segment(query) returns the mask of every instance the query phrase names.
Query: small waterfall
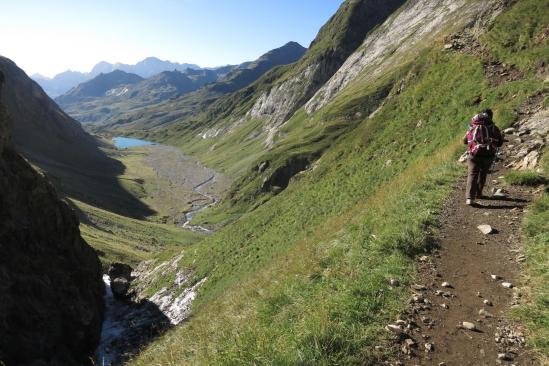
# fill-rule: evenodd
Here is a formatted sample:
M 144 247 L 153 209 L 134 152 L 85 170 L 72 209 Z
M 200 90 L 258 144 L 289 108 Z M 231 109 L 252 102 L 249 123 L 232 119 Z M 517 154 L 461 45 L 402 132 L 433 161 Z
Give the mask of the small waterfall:
M 116 349 L 112 348 L 112 344 L 121 336 L 124 330 L 122 323 L 116 321 L 117 308 L 125 305 L 114 298 L 111 286 L 110 276 L 104 273 L 103 280 L 105 284 L 105 314 L 102 327 L 100 342 L 95 355 L 97 366 L 110 366 L 117 356 Z

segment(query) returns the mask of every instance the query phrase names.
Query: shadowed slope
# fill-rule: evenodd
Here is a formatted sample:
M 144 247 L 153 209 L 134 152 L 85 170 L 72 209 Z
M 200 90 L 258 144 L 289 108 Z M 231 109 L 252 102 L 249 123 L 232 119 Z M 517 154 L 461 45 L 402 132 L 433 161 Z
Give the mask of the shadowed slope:
M 13 123 L 12 130 L 13 142 L 16 148 L 27 158 L 49 174 L 53 181 L 62 192 L 87 203 L 109 209 L 115 212 L 140 217 L 152 214 L 151 210 L 121 187 L 116 177 L 123 173 L 124 167 L 118 162 L 108 157 L 97 140 L 85 132 L 78 123 L 63 112 L 43 91 L 40 87 L 9 59 L 0 56 L 0 70 L 5 74 L 5 85 L 3 97 L 7 113 Z

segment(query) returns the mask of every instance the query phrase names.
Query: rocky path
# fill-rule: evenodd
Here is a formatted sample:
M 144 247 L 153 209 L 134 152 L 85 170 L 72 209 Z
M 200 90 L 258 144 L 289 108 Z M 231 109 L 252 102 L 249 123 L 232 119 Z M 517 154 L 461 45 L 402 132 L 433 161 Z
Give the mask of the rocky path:
M 525 333 L 520 324 L 513 323 L 508 316 L 511 309 L 521 302 L 521 292 L 517 285 L 525 257 L 522 253 L 521 234 L 521 225 L 525 209 L 538 189 L 503 185 L 502 177 L 507 168 L 530 162 L 528 156 L 546 142 L 545 137 L 540 138 L 539 130 L 535 135 L 523 134 L 529 124 L 523 122 L 511 135 L 493 174 L 489 177 L 484 193 L 490 195 L 490 199 L 478 200 L 476 207 L 465 206 L 465 178 L 458 182 L 454 191 L 445 203 L 440 219 L 440 227 L 433 235 L 438 247 L 431 254 L 418 258 L 420 273 L 416 284 L 412 285 L 413 294 L 409 311 L 387 328 L 398 334 L 396 343 L 401 355 L 398 365 L 436 365 L 440 366 L 485 365 L 539 365 L 533 354 L 525 348 Z M 547 111 L 540 111 L 525 121 L 532 121 Z M 496 190 L 504 188 L 502 193 L 491 196 Z
M 495 365 L 499 364 L 538 365 L 523 347 L 525 341 L 523 332 L 519 326 L 511 324 L 504 316 L 512 307 L 520 302 L 520 294 L 516 286 L 522 260 L 520 237 L 520 227 L 525 207 L 531 196 L 529 191 L 517 188 L 509 188 L 505 198 L 482 200 L 477 207 L 464 206 L 464 181 L 462 181 L 446 203 L 441 219 L 441 227 L 436 236 L 440 246 L 431 256 L 420 257 L 420 276 L 417 284 L 412 287 L 415 293 L 407 322 L 413 329 L 410 340 L 403 339 L 400 347 L 405 356 L 403 360 L 405 365 Z M 479 225 L 489 225 L 493 231 L 486 235 L 479 229 Z M 487 187 L 487 192 L 500 185 L 497 179 Z

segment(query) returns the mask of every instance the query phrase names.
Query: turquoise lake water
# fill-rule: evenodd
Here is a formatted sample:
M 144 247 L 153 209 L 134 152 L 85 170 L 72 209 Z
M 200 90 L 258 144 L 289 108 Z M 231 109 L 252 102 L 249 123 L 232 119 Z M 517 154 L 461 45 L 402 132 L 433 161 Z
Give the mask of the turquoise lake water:
M 132 147 L 145 146 L 149 145 L 153 145 L 156 143 L 148 141 L 139 139 L 123 137 L 114 137 L 112 140 L 115 146 L 120 149 L 124 149 Z

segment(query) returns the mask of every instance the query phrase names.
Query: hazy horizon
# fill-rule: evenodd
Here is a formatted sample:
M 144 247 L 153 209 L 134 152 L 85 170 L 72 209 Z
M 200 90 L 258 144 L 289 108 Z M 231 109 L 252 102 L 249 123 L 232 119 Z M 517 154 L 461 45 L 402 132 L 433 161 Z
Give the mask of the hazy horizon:
M 290 41 L 295 41 L 307 48 L 320 28 L 335 12 L 344 0 L 302 0 L 298 2 L 290 0 L 282 0 L 275 3 L 266 3 L 253 0 L 236 0 L 229 2 L 221 0 L 162 0 L 154 2 L 147 0 L 110 2 L 106 0 L 75 2 L 68 0 L 57 0 L 46 3 L 36 0 L 24 0 L 3 4 L 4 19 L 0 26 L 0 32 L 11 36 L 0 38 L 0 54 L 11 59 L 29 75 L 38 74 L 49 77 L 68 70 L 86 72 L 99 62 L 134 64 L 148 57 L 153 57 L 174 62 L 196 64 L 202 67 L 213 67 L 250 61 L 270 50 L 281 46 Z

